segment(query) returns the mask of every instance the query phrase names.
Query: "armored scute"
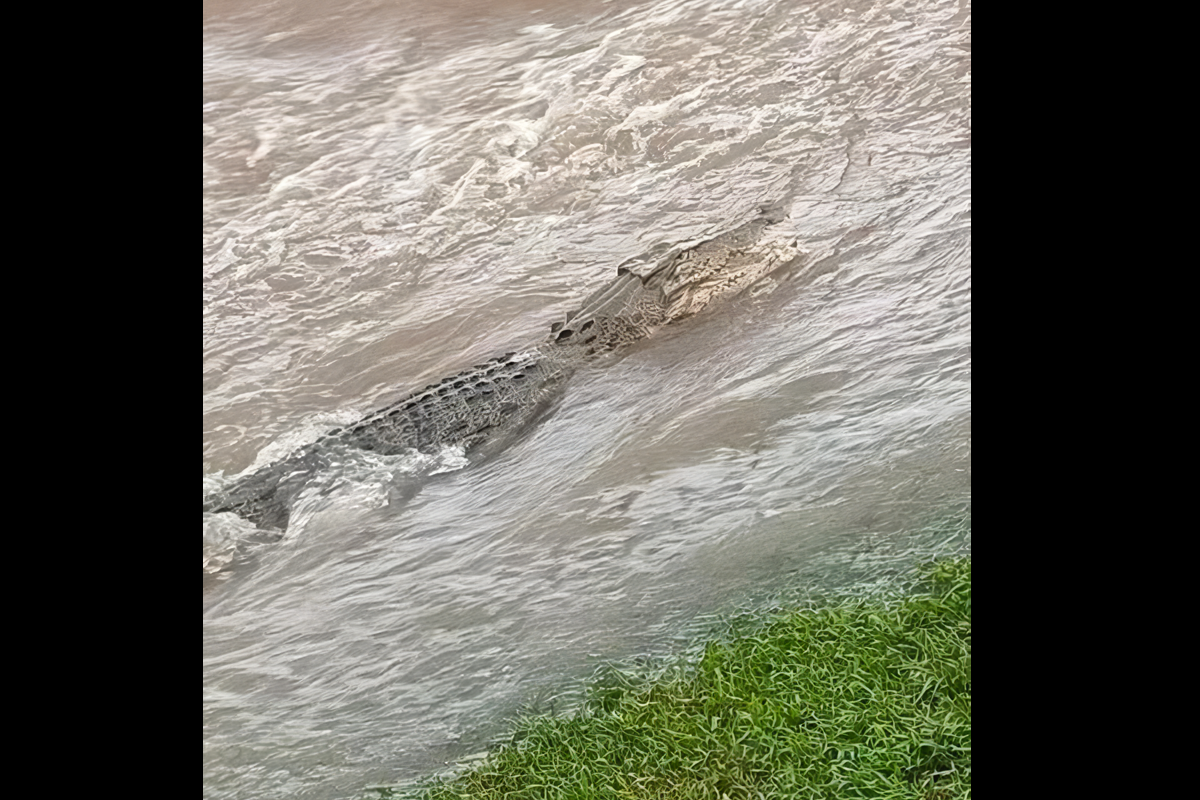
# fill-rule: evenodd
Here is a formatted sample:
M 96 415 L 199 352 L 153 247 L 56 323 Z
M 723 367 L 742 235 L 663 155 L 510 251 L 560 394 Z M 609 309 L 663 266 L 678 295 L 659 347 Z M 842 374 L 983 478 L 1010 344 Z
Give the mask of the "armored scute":
M 333 462 L 332 454 L 347 446 L 391 456 L 409 451 L 431 452 L 448 445 L 468 449 L 528 424 L 572 372 L 597 353 L 613 351 L 650 335 L 657 328 L 694 313 L 717 297 L 739 290 L 797 255 L 793 245 L 777 242 L 763 246 L 764 230 L 777 219 L 764 216 L 712 240 L 667 257 L 643 275 L 623 266 L 614 281 L 590 296 L 578 310 L 552 326 L 550 337 L 525 350 L 510 352 L 420 390 L 350 426 L 334 430 L 285 459 L 239 479 L 204 501 L 204 512 L 233 512 L 262 528 L 286 529 L 291 503 L 313 475 Z

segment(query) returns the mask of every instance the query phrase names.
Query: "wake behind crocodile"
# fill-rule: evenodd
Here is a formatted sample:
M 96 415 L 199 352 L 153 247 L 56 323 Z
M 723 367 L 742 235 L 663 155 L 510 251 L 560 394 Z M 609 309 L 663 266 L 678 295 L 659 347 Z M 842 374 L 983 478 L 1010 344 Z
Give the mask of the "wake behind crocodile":
M 546 339 L 510 351 L 418 390 L 354 423 L 329 432 L 278 461 L 235 477 L 204 498 L 204 515 L 234 514 L 275 538 L 287 529 L 299 496 L 328 490 L 328 478 L 338 466 L 366 454 L 383 457 L 408 456 L 404 463 L 392 464 L 412 488 L 412 480 L 460 466 L 501 448 L 547 413 L 573 372 L 603 354 L 619 351 L 673 322 L 691 316 L 716 299 L 738 293 L 771 272 L 791 265 L 800 257 L 794 241 L 772 233 L 772 226 L 785 217 L 781 212 L 764 210 L 760 216 L 709 241 L 682 247 L 651 263 L 626 262 L 617 269 L 617 277 L 588 297 L 580 308 L 553 325 Z M 206 553 L 205 570 L 210 571 L 210 559 Z

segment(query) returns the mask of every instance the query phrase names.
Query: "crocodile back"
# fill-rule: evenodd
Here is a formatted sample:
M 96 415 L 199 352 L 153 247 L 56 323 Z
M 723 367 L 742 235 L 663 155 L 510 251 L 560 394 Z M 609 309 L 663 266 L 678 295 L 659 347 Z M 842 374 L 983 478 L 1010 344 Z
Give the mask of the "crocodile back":
M 430 452 L 448 445 L 467 449 L 521 428 L 537 417 L 569 376 L 595 354 L 614 351 L 650 335 L 657 328 L 694 313 L 717 297 L 740 290 L 795 252 L 786 248 L 756 248 L 766 228 L 777 219 L 763 216 L 714 239 L 668 257 L 642 275 L 620 267 L 615 279 L 585 299 L 581 307 L 551 327 L 550 337 L 522 351 L 510 352 L 419 390 L 349 426 L 332 431 L 289 458 L 237 479 L 217 495 L 205 499 L 204 511 L 232 511 L 262 527 L 285 527 L 292 501 L 315 471 L 326 468 L 339 448 L 351 447 L 390 456 L 412 450 Z

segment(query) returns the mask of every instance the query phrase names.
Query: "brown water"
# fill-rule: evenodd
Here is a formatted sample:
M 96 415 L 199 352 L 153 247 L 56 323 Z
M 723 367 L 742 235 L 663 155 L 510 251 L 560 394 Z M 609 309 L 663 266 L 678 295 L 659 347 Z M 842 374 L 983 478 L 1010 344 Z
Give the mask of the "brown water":
M 790 208 L 789 233 L 807 255 L 802 264 L 577 374 L 547 420 L 506 450 L 477 465 L 458 454 L 370 459 L 324 478 L 303 498 L 283 541 L 262 544 L 244 524 L 205 517 L 205 797 L 353 798 L 365 784 L 414 777 L 480 748 L 520 703 L 562 690 L 601 660 L 666 649 L 692 619 L 801 578 L 835 583 L 887 571 L 931 546 L 919 531 L 932 516 L 970 508 L 970 4 L 954 2 L 532 2 L 347 4 L 332 18 L 320 2 L 205 4 L 204 213 L 205 489 L 416 388 L 546 334 L 549 324 L 614 275 L 616 264 L 735 228 L 766 201 Z

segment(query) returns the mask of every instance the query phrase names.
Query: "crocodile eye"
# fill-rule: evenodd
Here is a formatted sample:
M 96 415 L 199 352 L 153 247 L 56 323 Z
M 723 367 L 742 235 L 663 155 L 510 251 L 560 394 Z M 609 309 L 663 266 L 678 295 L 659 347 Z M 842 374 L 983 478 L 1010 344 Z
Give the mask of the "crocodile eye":
M 557 341 L 562 341 L 570 337 L 574 332 L 570 329 L 563 329 L 557 337 Z

